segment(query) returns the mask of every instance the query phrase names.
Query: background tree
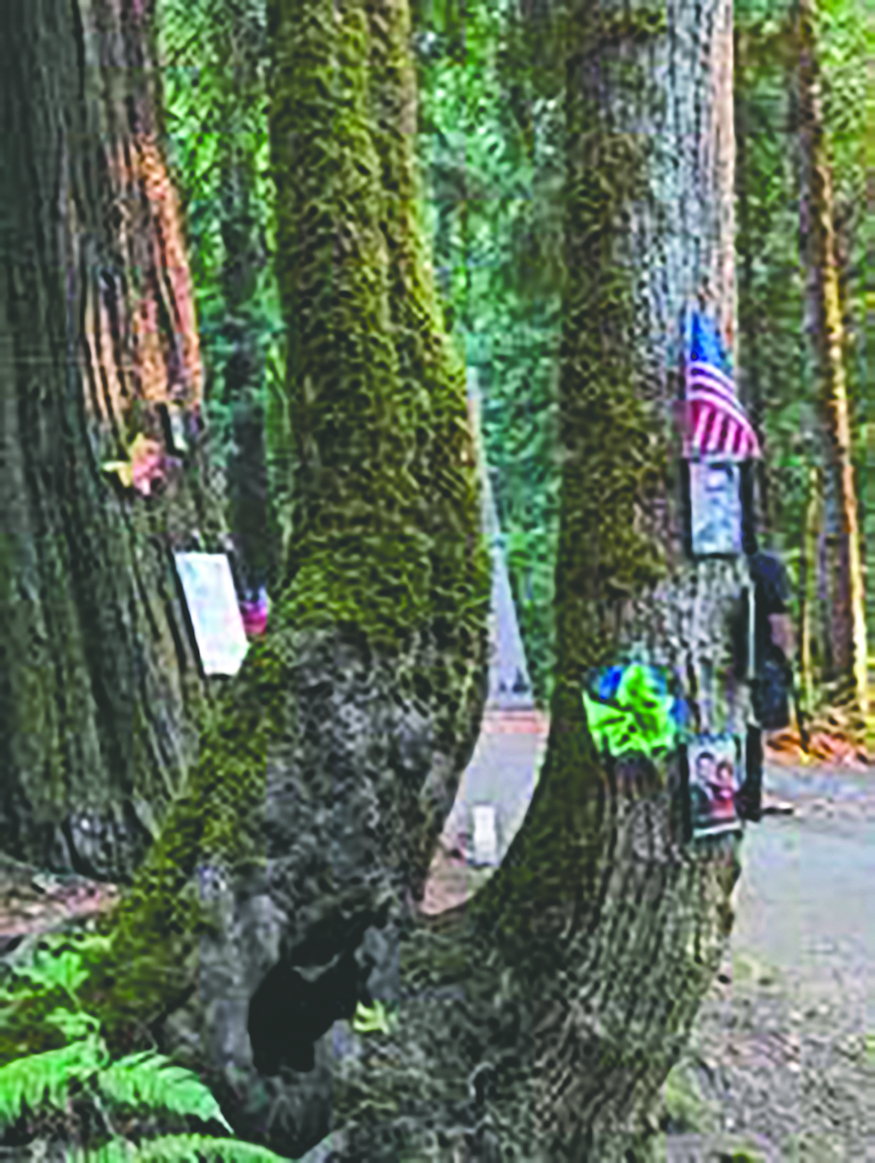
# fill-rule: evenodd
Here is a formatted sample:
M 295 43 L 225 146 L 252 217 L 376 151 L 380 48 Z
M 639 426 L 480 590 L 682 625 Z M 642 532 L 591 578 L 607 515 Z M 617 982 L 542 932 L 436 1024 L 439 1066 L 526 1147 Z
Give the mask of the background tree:
M 192 757 L 208 694 L 197 664 L 169 560 L 169 549 L 218 544 L 224 529 L 210 492 L 200 426 L 201 372 L 192 291 L 178 206 L 163 163 L 145 11 L 139 5 L 100 2 L 81 11 L 48 4 L 25 14 L 17 4 L 8 9 L 3 51 L 4 150 L 3 287 L 4 378 L 2 506 L 5 517 L 0 589 L 0 739 L 4 774 L 0 803 L 0 844 L 8 854 L 51 868 L 70 868 L 99 877 L 126 879 L 142 857 Z M 189 450 L 176 456 L 168 433 L 171 412 L 188 431 Z
M 562 259 L 564 156 L 563 124 L 564 52 L 557 13 L 477 0 L 461 9 L 452 4 L 432 3 L 414 5 L 414 45 L 421 91 L 418 146 L 424 177 L 426 221 L 432 236 L 438 285 L 447 308 L 447 326 L 484 389 L 483 433 L 511 582 L 536 698 L 541 706 L 549 706 L 555 656 L 553 606 L 559 506 L 558 377 L 564 266 Z
M 205 371 L 205 403 L 211 434 L 211 464 L 227 479 L 228 521 L 234 537 L 242 590 L 258 589 L 277 568 L 273 545 L 281 541 L 276 512 L 269 513 L 268 460 L 273 464 L 278 409 L 283 401 L 284 335 L 273 261 L 275 248 L 265 81 L 267 66 L 266 15 L 263 2 L 189 3 L 167 0 L 159 6 L 158 21 L 169 152 L 186 214 Z
M 865 263 L 860 211 L 864 198 L 862 74 L 864 50 L 862 13 L 856 4 L 842 0 L 819 6 L 818 124 L 802 114 L 799 83 L 800 48 L 796 7 L 741 0 L 737 6 L 736 121 L 738 133 L 740 384 L 766 451 L 759 471 L 764 518 L 772 542 L 783 554 L 796 584 L 803 687 L 812 691 L 807 710 L 818 713 L 847 695 L 847 678 L 842 679 L 834 616 L 850 618 L 851 603 L 832 600 L 848 587 L 847 559 L 829 549 L 837 534 L 839 514 L 825 417 L 818 348 L 811 340 L 818 333 L 813 236 L 803 204 L 809 184 L 800 154 L 814 132 L 828 157 L 835 198 L 832 213 L 838 315 L 843 335 L 840 363 L 846 380 L 852 477 L 860 481 L 865 456 L 860 421 L 864 371 Z M 857 490 L 861 532 L 865 521 L 862 491 Z
M 799 105 L 804 219 L 809 258 L 812 336 L 816 345 L 821 391 L 821 418 L 828 442 L 829 500 L 837 527 L 831 567 L 832 624 L 835 668 L 847 683 L 859 730 L 866 715 L 868 678 L 865 598 L 861 544 L 845 364 L 846 352 L 835 230 L 832 168 L 824 144 L 824 129 L 820 103 L 814 5 L 807 0 L 798 3 Z

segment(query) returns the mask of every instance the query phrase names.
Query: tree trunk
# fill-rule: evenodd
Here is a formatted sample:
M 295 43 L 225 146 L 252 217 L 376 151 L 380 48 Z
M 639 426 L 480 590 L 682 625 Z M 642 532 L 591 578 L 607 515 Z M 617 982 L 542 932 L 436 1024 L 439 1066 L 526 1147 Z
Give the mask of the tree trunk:
M 143 1042 L 143 1027 L 208 1076 L 237 1132 L 293 1156 L 334 1128 L 333 1159 L 397 1160 L 399 1156 L 611 1160 L 643 1157 L 653 1140 L 655 1100 L 714 972 L 731 916 L 727 898 L 738 869 L 734 839 L 683 847 L 676 802 L 651 765 L 612 765 L 597 756 L 580 700 L 587 667 L 631 658 L 679 671 L 702 729 L 736 721 L 744 710 L 727 685 L 727 623 L 745 570 L 724 562 L 684 563 L 663 433 L 671 395 L 666 340 L 682 304 L 708 280 L 723 325 L 732 325 L 731 3 L 670 1 L 667 21 L 636 9 L 581 8 L 569 54 L 569 287 L 562 382 L 564 490 L 558 584 L 561 651 L 547 763 L 523 827 L 498 873 L 468 907 L 426 922 L 406 906 L 419 887 L 482 707 L 487 583 L 462 377 L 433 322 L 433 302 L 412 205 L 412 93 L 406 1 L 277 0 L 271 12 L 276 84 L 272 120 L 280 228 L 280 280 L 288 322 L 295 502 L 287 575 L 266 640 L 254 646 L 203 736 L 200 759 L 124 902 L 105 926 L 115 945 L 79 992 L 86 1010 L 101 1013 L 112 1050 Z M 361 1036 L 331 1019 L 350 1015 L 361 987 L 353 953 L 360 944 L 377 960 L 373 993 L 401 1006 L 392 1036 Z M 0 1059 L 8 1057 L 29 1011 L 20 1007 L 0 1040 Z
M 290 1015 L 289 980 L 323 991 L 360 945 L 383 950 L 379 972 L 392 977 L 393 938 L 411 913 L 476 736 L 485 695 L 488 558 L 479 529 L 480 502 L 462 369 L 440 328 L 414 201 L 413 139 L 415 108 L 406 5 L 391 1 L 367 9 L 356 0 L 340 8 L 324 0 L 272 5 L 274 91 L 271 126 L 277 189 L 279 279 L 289 331 L 288 373 L 294 488 L 290 549 L 265 640 L 254 645 L 202 739 L 200 758 L 111 928 L 116 951 L 95 976 L 90 1002 L 108 1011 L 107 1038 L 119 1050 L 146 1027 L 206 1069 L 240 1130 L 294 1154 L 326 1134 L 332 1114 L 331 1048 L 318 1025 L 293 1032 L 276 1052 L 266 1042 Z M 273 1029 L 247 1031 L 247 1011 L 257 989 L 268 1002 Z M 215 933 L 204 932 L 204 909 L 218 922 Z M 313 1071 L 298 1070 L 313 1055 Z
M 4 122 L 2 327 L 4 356 L 1 501 L 6 523 L 0 574 L 0 743 L 4 781 L 0 798 L 0 845 L 12 856 L 45 866 L 120 880 L 128 879 L 160 826 L 164 811 L 193 756 L 206 695 L 167 551 L 222 532 L 203 486 L 205 463 L 196 428 L 200 397 L 200 368 L 191 292 L 177 206 L 156 141 L 145 17 L 135 0 L 68 5 L 47 0 L 37 6 L 14 4 L 6 16 L 2 69 Z M 156 439 L 153 496 L 126 487 L 101 464 L 127 461 L 137 436 Z M 196 445 L 185 465 L 167 456 L 162 409 L 178 409 Z
M 799 681 L 804 711 L 810 715 L 814 710 L 814 686 L 812 636 L 813 619 L 816 610 L 817 548 L 817 532 L 821 519 L 820 488 L 820 474 L 818 469 L 812 468 L 809 472 L 809 487 L 802 536 L 799 573 L 799 610 L 800 632 L 799 663 Z
M 588 666 L 631 658 L 665 665 L 681 675 L 700 730 L 744 726 L 745 701 L 731 689 L 728 625 L 746 573 L 743 563 L 686 563 L 681 556 L 680 516 L 666 474 L 666 417 L 672 396 L 667 341 L 682 304 L 707 281 L 720 319 L 728 331 L 733 320 L 732 227 L 731 6 L 718 0 L 698 14 L 679 0 L 664 26 L 643 14 L 629 26 L 604 9 L 578 29 L 569 68 L 570 190 L 568 303 L 563 373 L 564 508 L 558 576 L 561 658 L 547 761 L 528 816 L 499 872 L 469 905 L 431 921 L 401 916 L 382 937 L 374 929 L 378 901 L 398 894 L 403 878 L 380 897 L 375 863 L 369 895 L 343 912 L 326 891 L 312 895 L 291 845 L 313 829 L 296 787 L 323 796 L 326 724 L 337 760 L 356 751 L 337 726 L 363 687 L 373 714 L 399 677 L 387 664 L 383 688 L 351 652 L 331 667 L 334 638 L 314 638 L 326 651 L 323 740 L 276 768 L 289 814 L 271 827 L 265 880 L 214 888 L 221 936 L 201 945 L 201 1019 L 165 1024 L 173 1045 L 210 1046 L 211 1078 L 237 1131 L 295 1154 L 334 1124 L 333 1158 L 388 1160 L 410 1151 L 448 1160 L 462 1149 L 483 1160 L 515 1152 L 526 1159 L 642 1157 L 652 1145 L 660 1084 L 678 1055 L 715 968 L 732 918 L 727 898 L 738 872 L 735 839 L 717 838 L 692 849 L 683 846 L 671 761 L 663 781 L 649 766 L 614 769 L 597 758 L 583 712 L 580 689 Z M 331 420 L 326 381 L 333 401 L 345 380 L 330 361 L 335 350 L 316 264 L 334 262 L 334 287 L 343 288 L 348 254 L 357 278 L 372 277 L 373 317 L 391 335 L 390 316 L 379 314 L 381 246 L 364 209 L 374 158 L 365 135 L 354 137 L 363 190 L 357 202 L 341 202 L 342 168 L 320 173 L 315 161 L 282 171 L 280 206 L 298 208 L 286 218 L 283 288 L 294 295 L 292 342 L 300 496 L 289 595 L 312 560 L 305 541 L 312 512 L 327 503 L 316 474 L 355 473 L 364 456 L 349 451 L 332 463 L 320 436 Z M 370 1039 L 341 1026 L 317 1042 L 315 1070 L 299 1075 L 286 1064 L 257 1089 L 245 1026 L 248 1000 L 276 957 L 300 971 L 355 941 L 366 926 L 365 947 L 398 946 L 396 968 L 384 949 L 378 993 L 401 1007 L 393 1037 Z M 355 6 L 327 11 L 314 2 L 274 33 L 296 51 L 283 75 L 299 77 L 301 104 L 278 104 L 296 147 L 328 139 L 313 115 L 331 116 L 334 143 L 359 130 L 363 77 L 350 68 L 364 37 L 363 17 Z M 387 1 L 372 11 L 369 85 L 385 83 L 381 36 L 405 25 L 404 7 Z M 306 93 L 302 76 L 338 77 L 326 67 L 334 37 L 346 35 L 349 105 L 326 97 L 326 81 Z M 367 803 L 369 763 L 361 756 L 355 785 L 334 777 L 335 814 L 346 819 L 347 804 Z M 276 690 L 308 682 L 314 655 L 288 638 L 289 677 L 277 666 Z M 254 696 L 255 664 L 273 659 L 282 639 L 273 635 L 248 669 L 253 705 L 272 705 L 269 691 Z M 375 424 L 362 400 L 357 429 L 343 429 L 336 411 L 332 433 L 350 441 Z M 311 939 L 317 914 L 335 929 L 318 958 Z M 363 214 L 347 227 L 327 214 L 331 205 Z M 299 685 L 295 713 L 308 716 L 314 695 Z M 413 724 L 414 705 L 402 703 L 395 724 Z M 630 127 L 643 128 L 648 150 L 640 157 Z M 331 829 L 314 833 L 317 852 L 327 847 Z M 331 222 L 330 245 L 316 231 L 321 221 Z M 366 865 L 350 851 L 349 876 Z M 392 153 L 381 139 L 376 152 L 385 163 Z M 239 736 L 258 739 L 254 725 Z
M 580 5 L 569 41 L 568 94 L 569 155 L 567 245 L 569 278 L 562 374 L 563 501 L 557 581 L 558 669 L 547 758 L 525 822 L 500 869 L 473 901 L 414 933 L 401 944 L 401 1014 L 395 1054 L 363 1051 L 342 1061 L 334 1084 L 335 1111 L 342 1126 L 332 1141 L 333 1158 L 393 1159 L 406 1150 L 448 1160 L 464 1148 L 475 1158 L 608 1160 L 644 1157 L 654 1145 L 654 1113 L 661 1083 L 680 1052 L 732 921 L 727 897 L 738 872 L 735 841 L 724 837 L 688 849 L 681 841 L 672 762 L 662 780 L 649 765 L 613 768 L 597 758 L 583 712 L 580 690 L 588 667 L 632 660 L 664 665 L 681 678 L 699 730 L 746 727 L 747 695 L 732 689 L 729 624 L 747 574 L 744 562 L 684 562 L 665 420 L 673 395 L 668 341 L 683 304 L 707 283 L 718 318 L 731 336 L 733 319 L 733 240 L 732 11 L 726 0 L 695 7 L 679 1 L 668 5 L 666 21 L 650 9 Z
M 823 426 L 827 438 L 828 492 L 837 528 L 832 537 L 830 561 L 832 608 L 831 638 L 834 652 L 834 664 L 849 693 L 852 710 L 860 728 L 865 718 L 868 695 L 867 652 L 864 587 L 856 489 L 851 452 L 851 434 L 844 359 L 845 338 L 840 299 L 833 213 L 832 171 L 824 140 L 814 23 L 816 18 L 813 0 L 798 0 L 800 131 L 803 177 L 805 233 L 807 237 L 813 339 L 819 366 Z

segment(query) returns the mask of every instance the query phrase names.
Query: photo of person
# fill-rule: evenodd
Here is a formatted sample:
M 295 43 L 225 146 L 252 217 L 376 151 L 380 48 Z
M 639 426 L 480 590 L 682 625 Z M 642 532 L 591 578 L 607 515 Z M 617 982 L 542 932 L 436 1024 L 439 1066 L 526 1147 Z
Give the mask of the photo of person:
M 732 463 L 694 462 L 690 462 L 690 491 L 692 530 L 692 552 L 696 556 L 740 554 L 742 546 L 742 521 L 739 465 Z
M 737 740 L 734 735 L 700 736 L 687 746 L 688 772 L 688 788 L 691 832 L 693 838 L 714 833 L 740 829 L 741 825 L 736 809 L 735 796 L 740 785 Z

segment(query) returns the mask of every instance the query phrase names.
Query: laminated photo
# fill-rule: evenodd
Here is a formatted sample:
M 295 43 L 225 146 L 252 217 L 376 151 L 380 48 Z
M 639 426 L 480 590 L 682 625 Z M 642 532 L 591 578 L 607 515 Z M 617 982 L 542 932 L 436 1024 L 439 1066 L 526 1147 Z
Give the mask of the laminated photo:
M 740 554 L 742 550 L 742 515 L 740 466 L 734 462 L 691 461 L 689 465 L 690 479 L 690 504 L 692 552 L 694 556 L 719 556 Z
M 736 807 L 735 798 L 743 779 L 740 742 L 734 734 L 694 736 L 686 745 L 688 809 L 690 834 L 693 839 L 717 833 L 740 830 L 742 825 Z

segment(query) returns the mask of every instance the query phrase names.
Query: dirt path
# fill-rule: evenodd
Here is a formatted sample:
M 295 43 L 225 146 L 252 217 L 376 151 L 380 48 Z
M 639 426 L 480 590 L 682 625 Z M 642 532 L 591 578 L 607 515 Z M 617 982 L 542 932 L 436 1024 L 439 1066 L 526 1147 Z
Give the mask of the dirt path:
M 833 771 L 770 770 L 766 777 L 770 790 L 794 803 L 794 816 L 769 818 L 748 830 L 742 852 L 743 873 L 736 892 L 736 920 L 727 959 L 698 1018 L 688 1051 L 666 1087 L 669 1134 L 665 1154 L 670 1163 L 700 1163 L 723 1160 L 875 1161 L 875 909 L 872 892 L 875 863 L 875 779 Z

